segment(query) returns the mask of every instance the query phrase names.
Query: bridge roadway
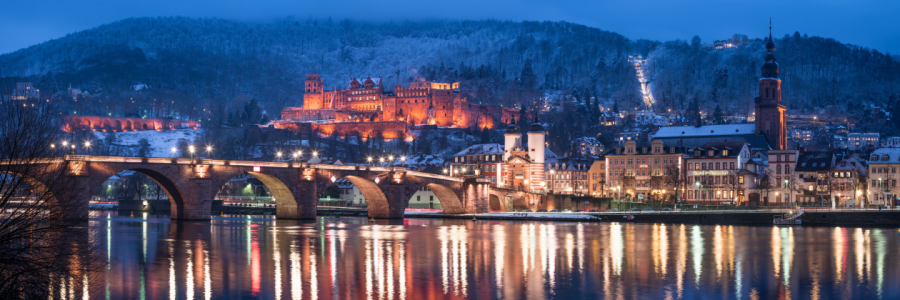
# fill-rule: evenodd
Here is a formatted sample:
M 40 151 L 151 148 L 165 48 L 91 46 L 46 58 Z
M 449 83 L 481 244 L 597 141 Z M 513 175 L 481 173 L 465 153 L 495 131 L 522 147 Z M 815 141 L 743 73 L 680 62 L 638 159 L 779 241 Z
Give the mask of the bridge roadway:
M 157 183 L 170 199 L 172 218 L 183 220 L 209 220 L 213 200 L 217 192 L 229 180 L 241 174 L 248 174 L 260 180 L 271 192 L 276 203 L 278 219 L 315 219 L 318 195 L 338 179 L 345 178 L 358 188 L 367 201 L 369 217 L 378 218 L 403 218 L 409 200 L 415 192 L 425 187 L 433 191 L 447 214 L 480 213 L 488 212 L 488 201 L 490 193 L 489 181 L 483 178 L 459 178 L 407 170 L 402 167 L 387 167 L 277 162 L 178 158 L 130 157 L 73 155 L 29 160 L 0 160 L 0 165 L 8 165 L 1 172 L 23 177 L 38 193 L 50 192 L 52 204 L 61 208 L 69 219 L 87 219 L 89 199 L 112 176 L 123 171 L 130 170 L 146 175 Z M 54 190 L 54 181 L 68 179 L 75 183 L 76 188 L 68 186 L 63 190 Z

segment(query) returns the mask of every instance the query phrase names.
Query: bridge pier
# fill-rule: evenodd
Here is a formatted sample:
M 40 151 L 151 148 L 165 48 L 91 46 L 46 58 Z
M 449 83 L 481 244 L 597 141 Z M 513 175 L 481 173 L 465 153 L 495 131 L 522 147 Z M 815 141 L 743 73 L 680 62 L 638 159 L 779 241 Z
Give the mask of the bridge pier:
M 189 178 L 187 184 L 182 185 L 182 190 L 187 196 L 185 203 L 177 203 L 177 201 L 172 201 L 171 218 L 179 220 L 211 220 L 212 202 L 219 187 L 214 187 L 210 178 Z
M 400 219 L 404 218 L 405 209 L 408 203 L 408 186 L 400 184 L 389 184 L 384 195 L 387 198 L 383 201 L 370 201 L 367 198 L 368 208 L 368 215 L 373 218 L 386 219 Z
M 301 179 L 290 191 L 293 196 L 296 205 L 277 205 L 276 213 L 277 219 L 315 219 L 316 217 L 317 202 L 316 195 L 318 195 L 315 181 L 307 180 Z

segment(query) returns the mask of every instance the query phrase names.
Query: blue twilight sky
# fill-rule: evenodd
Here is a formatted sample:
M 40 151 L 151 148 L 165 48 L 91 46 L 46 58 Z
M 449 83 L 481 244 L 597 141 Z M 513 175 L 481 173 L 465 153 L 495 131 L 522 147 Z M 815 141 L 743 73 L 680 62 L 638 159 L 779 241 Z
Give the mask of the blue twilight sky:
M 900 1 L 896 0 L 583 0 L 576 1 L 555 0 L 463 0 L 441 1 L 402 0 L 394 1 L 380 0 L 358 1 L 334 0 L 265 0 L 249 1 L 227 0 L 44 0 L 12 1 L 2 0 L 0 15 L 0 53 L 6 53 L 71 33 L 130 17 L 167 16 L 210 17 L 255 21 L 263 21 L 292 15 L 299 18 L 347 18 L 369 20 L 473 19 L 530 20 L 563 20 L 619 33 L 631 39 L 673 40 L 678 39 L 688 40 L 698 34 L 704 42 L 727 38 L 737 32 L 753 38 L 767 34 L 768 18 L 773 17 L 774 33 L 778 37 L 798 31 L 802 34 L 822 36 L 895 54 L 900 52 Z

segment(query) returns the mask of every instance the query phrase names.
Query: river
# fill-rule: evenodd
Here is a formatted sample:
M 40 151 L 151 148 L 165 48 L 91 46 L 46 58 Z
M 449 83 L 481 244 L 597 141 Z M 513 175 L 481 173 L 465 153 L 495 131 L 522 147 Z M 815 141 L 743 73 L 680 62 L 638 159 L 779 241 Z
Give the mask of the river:
M 89 281 L 90 288 L 72 290 L 70 296 L 82 297 L 81 290 L 93 299 L 211 299 L 234 298 L 283 299 L 749 299 L 897 299 L 900 295 L 900 229 L 886 228 L 709 226 L 665 224 L 484 221 L 429 219 L 379 220 L 373 223 L 363 218 L 320 217 L 314 221 L 277 220 L 269 217 L 225 216 L 202 222 L 173 222 L 164 217 L 111 215 L 95 214 L 89 224 L 106 270 Z

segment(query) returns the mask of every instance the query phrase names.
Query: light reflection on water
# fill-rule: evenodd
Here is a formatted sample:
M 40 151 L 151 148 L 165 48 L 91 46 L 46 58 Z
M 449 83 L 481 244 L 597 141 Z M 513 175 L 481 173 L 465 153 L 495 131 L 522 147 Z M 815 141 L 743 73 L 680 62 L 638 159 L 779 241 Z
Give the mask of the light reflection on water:
M 206 222 L 176 222 L 147 215 L 136 217 L 99 217 L 92 220 L 93 234 L 99 234 L 97 249 L 107 261 L 105 276 L 61 278 L 58 294 L 78 298 L 135 299 L 257 298 L 266 299 L 562 299 L 594 298 L 711 299 L 823 299 L 836 298 L 895 299 L 900 297 L 900 268 L 895 267 L 900 261 L 896 250 L 900 244 L 900 230 L 883 228 L 781 227 L 706 226 L 673 224 L 592 223 L 553 223 L 412 219 L 371 223 L 363 218 L 320 218 L 314 221 L 276 220 L 269 217 L 225 217 Z

